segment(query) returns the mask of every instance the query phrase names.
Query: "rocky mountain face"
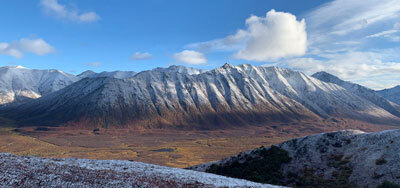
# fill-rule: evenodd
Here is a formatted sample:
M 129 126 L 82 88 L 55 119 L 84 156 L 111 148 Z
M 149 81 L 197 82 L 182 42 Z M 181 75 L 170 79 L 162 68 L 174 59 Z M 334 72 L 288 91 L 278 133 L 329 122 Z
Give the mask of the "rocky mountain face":
M 23 101 L 27 99 L 33 99 L 41 97 L 65 87 L 78 80 L 75 76 L 56 70 L 44 70 L 28 69 L 21 66 L 9 66 L 7 67 L 0 67 L 0 104 L 6 104 L 12 102 L 18 102 Z
M 197 188 L 207 188 L 228 187 L 245 188 L 249 187 L 260 188 L 278 188 L 281 186 L 276 186 L 258 183 L 211 174 L 167 167 L 136 162 L 116 160 L 107 160 L 67 159 L 55 159 L 17 156 L 9 154 L 0 154 L 0 187 L 64 187 L 79 188 L 102 187 L 117 187 L 150 188 L 154 187 L 165 188 L 171 188 L 169 187 L 184 188 L 188 187 Z
M 134 76 L 137 72 L 129 71 L 117 71 L 96 73 L 92 71 L 86 71 L 77 76 L 53 69 L 47 70 L 30 69 L 20 66 L 8 66 L 4 67 L 0 67 L 0 105 L 12 103 L 16 103 L 18 104 L 29 101 L 31 99 L 35 99 L 61 89 L 77 81 L 87 77 L 91 78 L 96 77 L 109 77 L 122 79 Z
M 121 79 L 132 77 L 137 73 L 133 71 L 116 71 L 108 72 L 104 71 L 99 73 L 96 73 L 92 71 L 88 70 L 76 76 L 80 79 L 86 78 L 86 77 L 90 78 L 99 77 L 109 77 Z
M 337 77 L 333 75 L 326 72 L 318 72 L 314 74 L 311 76 L 325 82 L 332 83 L 336 84 L 357 95 L 384 109 L 394 115 L 398 117 L 400 117 L 400 106 L 390 101 L 385 97 L 380 95 L 380 94 L 373 90 L 365 87 L 358 84 L 356 84 L 346 81 L 344 81 Z
M 386 99 L 400 105 L 400 86 L 397 86 L 389 89 L 387 89 L 376 91 L 376 93 L 380 95 Z
M 259 182 L 280 184 L 288 186 L 309 187 L 376 187 L 379 185 L 392 185 L 392 187 L 400 185 L 400 130 L 391 130 L 375 133 L 366 133 L 355 130 L 345 130 L 343 131 L 319 134 L 291 140 L 271 147 L 265 147 L 242 153 L 236 156 L 219 161 L 191 167 L 190 169 L 198 171 L 205 171 L 227 176 L 246 179 Z M 254 172 L 249 174 L 248 171 Z
M 118 79 L 110 77 L 87 77 L 60 90 L 21 105 L 2 109 L 1 114 L 8 118 L 18 120 L 21 125 L 69 125 L 89 127 L 136 127 L 155 128 L 166 127 L 212 129 L 230 126 L 263 125 L 273 122 L 305 121 L 309 120 L 316 121 L 332 117 L 353 119 L 375 123 L 393 124 L 399 122 L 399 118 L 371 101 L 336 84 L 324 82 L 320 80 L 292 70 L 273 67 L 260 67 L 249 65 L 232 66 L 228 63 L 221 67 L 210 71 L 202 71 L 175 66 L 144 71 L 124 79 Z

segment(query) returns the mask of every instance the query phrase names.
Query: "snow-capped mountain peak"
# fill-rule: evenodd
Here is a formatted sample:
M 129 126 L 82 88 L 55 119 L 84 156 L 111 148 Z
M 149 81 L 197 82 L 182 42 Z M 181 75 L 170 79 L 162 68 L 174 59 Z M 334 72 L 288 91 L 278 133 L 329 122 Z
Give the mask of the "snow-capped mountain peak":
M 31 122 L 36 121 L 41 123 L 46 122 L 50 124 L 63 124 L 67 123 L 97 126 L 139 126 L 154 127 L 179 125 L 194 128 L 211 128 L 236 125 L 234 126 L 256 125 L 274 122 L 283 122 L 313 119 L 317 121 L 331 117 L 347 118 L 356 120 L 391 124 L 399 121 L 395 107 L 390 107 L 390 103 L 381 97 L 377 99 L 382 100 L 379 104 L 368 98 L 336 84 L 325 82 L 296 71 L 274 67 L 263 67 L 244 64 L 236 66 L 225 64 L 224 66 L 208 71 L 204 71 L 177 66 L 144 71 L 126 79 L 116 79 L 96 77 L 88 77 L 52 94 L 12 109 L 7 109 L 7 114 L 14 119 L 25 120 L 24 114 L 30 114 L 29 118 Z M 59 113 L 63 114 L 63 119 L 59 119 Z M 389 106 L 380 105 L 385 101 Z
M 8 66 L 6 67 L 0 67 L 0 104 L 4 104 L 12 102 L 17 101 L 23 100 L 31 98 L 37 98 L 47 94 L 65 87 L 65 86 L 69 85 L 77 80 L 74 75 L 67 74 L 61 71 L 55 70 L 44 70 L 30 69 L 20 66 Z

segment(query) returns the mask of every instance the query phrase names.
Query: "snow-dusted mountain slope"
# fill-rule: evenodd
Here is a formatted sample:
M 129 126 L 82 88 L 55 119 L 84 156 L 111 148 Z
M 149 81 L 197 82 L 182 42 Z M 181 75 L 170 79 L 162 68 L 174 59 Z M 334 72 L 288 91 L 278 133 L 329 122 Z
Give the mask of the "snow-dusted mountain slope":
M 97 77 L 109 77 L 121 79 L 132 77 L 137 73 L 133 71 L 115 71 L 109 72 L 103 71 L 105 72 L 96 73 L 92 71 L 88 70 L 76 76 L 80 79 L 86 78 L 86 77 L 90 78 Z
M 366 133 L 355 130 L 345 130 L 337 132 L 319 134 L 295 139 L 279 144 L 274 147 L 261 148 L 242 153 L 236 156 L 219 161 L 200 165 L 189 168 L 198 171 L 208 171 L 223 175 L 232 174 L 230 170 L 241 171 L 244 166 L 239 164 L 245 164 L 250 167 L 254 161 L 261 168 L 260 160 L 265 159 L 288 158 L 283 162 L 279 163 L 280 166 L 277 172 L 281 173 L 276 176 L 283 185 L 290 186 L 319 187 L 376 187 L 386 181 L 391 183 L 400 185 L 400 130 L 391 130 L 375 133 Z M 267 169 L 258 169 L 260 171 Z
M 333 75 L 326 72 L 318 72 L 314 74 L 311 76 L 325 82 L 332 83 L 336 84 L 361 97 L 386 110 L 387 111 L 398 117 L 400 117 L 400 106 L 394 103 L 389 101 L 380 95 L 376 93 L 377 92 L 373 90 L 360 85 L 345 81 L 344 81 Z M 400 94 L 400 90 L 399 88 L 399 92 Z
M 6 67 L 0 67 L 0 104 L 4 104 L 16 101 L 20 101 L 28 98 L 37 98 L 55 91 L 65 87 L 78 80 L 72 75 L 56 70 L 41 70 L 31 69 L 25 68 L 21 66 L 8 66 Z
M 74 75 L 65 73 L 61 71 L 52 69 L 50 70 L 45 70 L 31 69 L 20 66 L 7 66 L 5 67 L 0 67 L 0 105 L 13 102 L 18 104 L 22 102 L 25 102 L 29 99 L 38 98 L 49 93 L 56 91 L 84 78 L 107 77 L 122 79 L 132 77 L 137 73 L 133 71 L 118 71 L 106 72 L 106 71 L 98 73 L 88 70 L 76 76 Z M 167 71 L 191 74 L 198 74 L 205 71 L 198 69 L 180 66 L 171 66 Z M 156 69 L 161 71 L 165 69 Z
M 186 67 L 177 65 L 173 65 L 167 68 L 156 68 L 151 71 L 162 72 L 177 73 L 193 75 L 202 73 L 206 72 L 206 70 L 196 69 L 197 68 Z
M 274 188 L 279 186 L 255 183 L 248 181 L 200 172 L 166 167 L 137 162 L 114 160 L 107 160 L 69 159 L 55 159 L 17 156 L 9 154 L 0 154 L 0 187 L 68 187 L 72 188 L 97 187 L 128 187 L 147 188 L 160 187 L 158 188 L 180 187 L 184 188 L 189 187 L 195 188 L 236 187 Z
M 213 70 L 191 74 L 177 70 L 175 66 L 162 69 L 160 68 L 141 72 L 130 78 L 120 79 L 105 77 L 85 78 L 63 89 L 17 107 L 5 108 L 1 110 L 6 117 L 20 121 L 20 125 L 36 124 L 45 125 L 74 124 L 80 126 L 98 127 L 121 126 L 162 127 L 194 127 L 210 129 L 232 125 L 263 125 L 273 122 L 284 122 L 306 120 L 316 120 L 329 117 L 349 118 L 378 123 L 390 123 L 399 122 L 399 118 L 361 97 L 335 84 L 323 82 L 300 72 L 274 67 L 260 67 L 249 65 L 232 66 L 228 63 L 221 67 Z
M 400 86 L 397 86 L 389 89 L 387 89 L 376 91 L 377 93 L 378 94 L 387 99 L 388 100 L 400 105 Z

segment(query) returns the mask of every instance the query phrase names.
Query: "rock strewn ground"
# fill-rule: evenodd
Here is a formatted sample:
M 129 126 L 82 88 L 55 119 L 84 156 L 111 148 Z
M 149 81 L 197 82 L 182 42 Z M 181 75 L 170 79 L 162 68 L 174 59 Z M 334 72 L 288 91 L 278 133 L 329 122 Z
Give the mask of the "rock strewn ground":
M 10 154 L 0 154 L 0 187 L 160 187 L 158 188 L 177 187 L 187 188 L 196 187 L 264 187 L 271 188 L 276 186 L 255 183 L 248 181 L 236 179 L 210 174 L 200 172 L 159 166 L 137 162 L 113 160 L 66 159 L 41 158 L 17 156 Z

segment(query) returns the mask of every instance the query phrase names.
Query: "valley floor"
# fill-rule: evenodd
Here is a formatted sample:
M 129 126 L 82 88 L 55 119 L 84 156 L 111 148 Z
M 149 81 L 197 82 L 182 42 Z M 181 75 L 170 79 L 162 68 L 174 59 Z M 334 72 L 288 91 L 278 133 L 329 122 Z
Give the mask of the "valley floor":
M 343 124 L 301 123 L 281 124 L 259 127 L 247 127 L 238 129 L 207 131 L 189 131 L 155 130 L 111 129 L 101 129 L 97 131 L 60 128 L 0 128 L 0 152 L 43 157 L 68 158 L 66 157 L 95 159 L 110 159 L 131 160 L 173 167 L 177 167 L 182 168 L 221 159 L 241 152 L 260 147 L 283 142 L 292 138 L 309 135 L 316 133 L 346 129 L 350 128 L 363 130 L 369 132 L 393 128 L 388 126 L 361 124 L 354 121 L 350 126 Z

